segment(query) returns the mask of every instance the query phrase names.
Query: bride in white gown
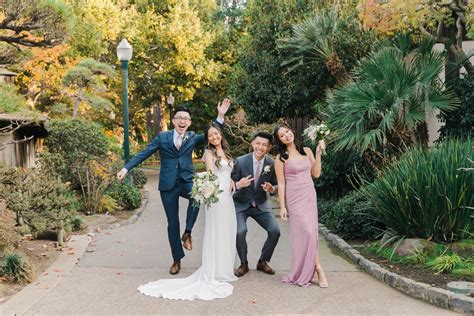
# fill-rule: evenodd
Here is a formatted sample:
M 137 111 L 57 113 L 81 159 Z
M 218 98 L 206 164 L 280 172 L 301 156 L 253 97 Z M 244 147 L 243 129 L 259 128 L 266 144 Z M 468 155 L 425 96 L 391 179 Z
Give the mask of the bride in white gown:
M 192 300 L 196 299 L 209 300 L 226 297 L 232 294 L 233 286 L 227 282 L 237 280 L 234 274 L 234 264 L 236 252 L 236 214 L 232 194 L 235 186 L 230 176 L 232 169 L 232 158 L 228 151 L 228 146 L 218 126 L 213 124 L 206 128 L 205 133 L 208 145 L 203 158 L 205 162 L 207 170 L 211 170 L 218 176 L 219 186 L 222 191 L 219 195 L 219 201 L 208 208 L 201 205 L 201 211 L 205 212 L 205 224 L 202 255 L 202 266 L 195 272 L 186 278 L 174 279 L 163 279 L 140 286 L 138 290 L 143 294 L 154 297 L 162 297 L 168 299 Z

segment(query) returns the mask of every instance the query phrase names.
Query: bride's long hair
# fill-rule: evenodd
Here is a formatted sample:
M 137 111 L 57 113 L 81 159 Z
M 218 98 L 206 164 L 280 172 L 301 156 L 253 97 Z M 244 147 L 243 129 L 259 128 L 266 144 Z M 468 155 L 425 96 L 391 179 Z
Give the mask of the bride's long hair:
M 223 157 L 222 157 L 217 154 L 217 150 L 215 146 L 209 143 L 208 138 L 209 129 L 214 128 L 217 130 L 221 137 L 221 146 L 223 150 L 225 156 L 224 158 L 229 161 L 229 163 L 232 167 L 233 161 L 233 159 L 230 153 L 229 145 L 228 144 L 223 134 L 221 129 L 217 124 L 213 123 L 211 123 L 205 128 L 204 133 L 206 141 L 206 148 L 211 151 L 212 155 L 216 158 L 215 164 L 217 168 L 221 168 L 221 161 Z

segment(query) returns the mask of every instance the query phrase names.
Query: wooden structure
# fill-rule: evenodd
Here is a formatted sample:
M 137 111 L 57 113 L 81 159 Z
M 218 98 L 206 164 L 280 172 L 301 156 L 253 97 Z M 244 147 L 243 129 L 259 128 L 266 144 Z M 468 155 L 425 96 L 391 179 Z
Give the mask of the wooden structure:
M 43 117 L 38 119 L 25 118 L 17 114 L 0 114 L 0 162 L 1 162 L 9 166 L 29 168 L 34 167 L 36 160 L 36 152 L 40 150 L 43 144 L 43 140 L 47 135 L 47 119 Z

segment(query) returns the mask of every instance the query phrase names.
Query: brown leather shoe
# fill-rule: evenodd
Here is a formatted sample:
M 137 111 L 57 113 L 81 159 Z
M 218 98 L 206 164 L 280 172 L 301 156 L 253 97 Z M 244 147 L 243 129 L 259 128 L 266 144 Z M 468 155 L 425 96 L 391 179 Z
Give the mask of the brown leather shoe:
M 266 261 L 258 261 L 256 268 L 256 269 L 261 271 L 267 274 L 273 275 L 274 273 L 275 275 L 275 270 L 274 270 L 270 267 Z
M 180 270 L 180 261 L 175 261 L 170 268 L 169 273 L 173 275 L 178 274 Z
M 188 250 L 192 250 L 192 245 L 191 234 L 189 233 L 184 233 L 181 239 L 183 243 L 183 247 Z
M 237 270 L 234 271 L 235 276 L 240 277 L 244 275 L 248 272 L 249 272 L 248 262 L 246 263 L 242 263 Z

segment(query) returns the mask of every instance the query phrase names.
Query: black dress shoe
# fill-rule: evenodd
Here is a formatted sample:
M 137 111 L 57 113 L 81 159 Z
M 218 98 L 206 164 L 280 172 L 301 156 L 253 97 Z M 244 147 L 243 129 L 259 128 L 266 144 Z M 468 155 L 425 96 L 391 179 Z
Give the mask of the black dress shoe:
M 175 275 L 179 273 L 180 269 L 180 261 L 175 261 L 170 268 L 169 273 L 173 275 Z
M 266 261 L 261 261 L 259 260 L 257 264 L 257 265 L 256 269 L 265 273 L 268 274 L 272 275 L 275 274 L 275 270 L 274 270 L 270 267 Z
M 192 245 L 191 234 L 189 233 L 184 233 L 181 239 L 183 243 L 183 247 L 188 250 L 192 250 Z
M 234 271 L 235 276 L 240 277 L 244 275 L 248 272 L 249 272 L 248 262 L 246 263 L 242 263 L 237 270 Z

